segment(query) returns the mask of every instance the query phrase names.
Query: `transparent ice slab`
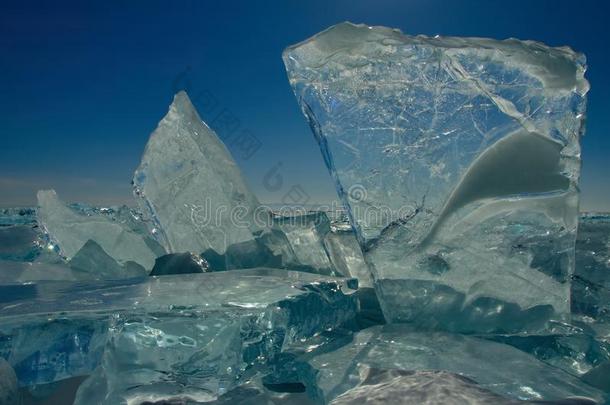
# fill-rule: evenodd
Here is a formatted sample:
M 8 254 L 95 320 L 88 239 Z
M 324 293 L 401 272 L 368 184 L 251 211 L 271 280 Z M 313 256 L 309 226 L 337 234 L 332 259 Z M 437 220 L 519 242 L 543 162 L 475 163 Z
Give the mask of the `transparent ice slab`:
M 507 344 L 533 356 L 545 363 L 579 377 L 589 372 L 598 366 L 610 360 L 610 341 L 603 336 L 595 336 L 594 332 L 583 323 L 578 323 L 578 325 L 558 327 L 558 331 L 545 335 L 493 335 L 481 336 L 485 339 Z
M 243 242 L 230 245 L 222 256 L 210 248 L 201 254 L 209 263 L 211 272 L 244 268 L 263 267 L 271 267 L 326 275 L 355 277 L 349 273 L 348 264 L 357 269 L 357 258 L 351 247 L 349 237 L 342 239 L 333 239 L 332 243 L 327 243 L 327 237 L 331 233 L 330 222 L 325 212 L 306 212 L 302 210 L 296 210 L 300 212 L 282 212 L 274 213 L 267 229 L 256 233 L 253 240 Z M 349 257 L 342 257 L 343 249 Z
M 66 263 L 60 256 L 54 243 L 50 242 L 48 237 L 37 223 L 36 216 L 36 210 L 32 208 L 8 208 L 0 210 L 0 284 L 10 284 L 44 280 L 77 280 L 72 271 Z
M 584 77 L 585 58 L 566 47 L 554 49 L 533 41 L 411 36 L 389 28 L 341 23 L 285 50 L 284 60 L 295 95 L 315 135 L 372 270 L 386 318 L 391 321 L 426 322 L 428 327 L 447 328 L 444 322 L 455 314 L 462 319 L 455 331 L 540 329 L 541 325 L 531 319 L 515 327 L 510 323 L 522 316 L 563 319 L 569 314 L 570 277 L 574 267 L 574 242 L 578 220 L 579 138 L 583 131 L 586 93 L 589 87 Z M 422 300 L 421 293 L 432 292 Z
M 356 304 L 343 280 L 311 274 L 269 269 L 250 269 L 231 272 L 173 275 L 125 280 L 81 283 L 41 282 L 0 287 L 0 357 L 6 358 L 16 371 L 21 386 L 43 384 L 74 376 L 90 374 L 99 363 L 104 349 L 106 362 L 118 355 L 120 361 L 116 369 L 108 369 L 107 362 L 98 374 L 116 375 L 108 388 L 118 399 L 131 384 L 141 384 L 139 377 L 159 376 L 164 366 L 179 379 L 170 383 L 189 382 L 188 359 L 223 357 L 218 353 L 210 352 L 215 344 L 207 339 L 216 332 L 224 336 L 218 344 L 234 342 L 240 350 L 218 364 L 238 371 L 281 347 L 284 342 L 314 334 L 318 331 L 337 326 L 354 316 Z M 132 371 L 133 377 L 118 378 L 120 373 Z M 203 375 L 193 375 L 193 381 L 205 382 Z M 150 362 L 140 363 L 134 360 L 143 355 Z M 132 342 L 117 346 L 112 342 Z
M 330 232 L 330 222 L 327 216 L 324 212 L 313 212 L 300 215 L 276 215 L 273 219 L 273 229 L 284 233 L 294 254 L 296 262 L 288 264 L 313 269 L 310 271 L 331 275 L 346 275 L 341 273 L 336 272 L 324 243 L 325 236 Z
M 576 249 L 576 267 L 572 287 L 572 309 L 574 313 L 582 315 L 593 321 L 603 323 L 610 323 L 610 214 L 589 214 L 583 216 L 580 221 Z
M 299 360 L 289 365 L 284 370 L 292 370 L 307 387 L 308 392 L 319 403 L 328 403 L 365 381 L 369 369 L 392 370 L 402 370 L 407 372 L 442 371 L 461 375 L 477 383 L 479 388 L 513 400 L 542 400 L 555 401 L 575 396 L 580 396 L 602 401 L 605 394 L 561 370 L 550 366 L 525 353 L 510 346 L 477 338 L 440 332 L 426 332 L 416 331 L 408 325 L 392 324 L 368 328 L 357 333 L 341 347 L 331 350 L 323 345 L 319 349 L 305 341 L 304 346 L 309 347 Z M 294 380 L 295 375 L 287 375 L 287 380 Z M 276 381 L 282 380 L 276 376 Z
M 95 241 L 106 253 L 120 264 L 124 264 L 129 261 L 137 263 L 146 269 L 151 270 L 158 253 L 149 241 L 149 237 L 136 232 L 129 227 L 104 215 L 93 212 L 83 214 L 65 205 L 53 190 L 38 191 L 38 200 L 37 221 L 49 235 L 50 239 L 58 246 L 62 256 L 71 260 L 89 240 Z
M 213 131 L 202 121 L 186 93 L 182 91 L 176 94 L 167 114 L 160 122 L 148 141 L 140 165 L 134 174 L 134 194 L 142 211 L 151 222 L 152 230 L 169 253 L 191 252 L 198 254 L 211 249 L 222 256 L 230 245 L 253 240 L 252 233 L 261 230 L 268 223 L 266 210 L 260 208 L 258 201 L 243 179 L 237 165 L 224 145 Z
M 80 388 L 75 403 L 123 404 L 144 401 L 189 399 L 201 401 L 213 399 L 238 385 L 241 379 L 258 369 L 265 369 L 270 361 L 286 344 L 311 336 L 320 331 L 334 328 L 353 318 L 356 310 L 355 300 L 342 292 L 348 290 L 341 280 L 280 270 L 260 269 L 204 274 L 205 278 L 192 289 L 200 299 L 194 299 L 188 288 L 180 293 L 190 298 L 188 305 L 175 304 L 168 310 L 143 313 L 132 311 L 114 318 L 101 366 L 95 372 Z
M 370 271 L 364 259 L 360 245 L 359 245 L 351 228 L 347 229 L 331 226 L 331 230 L 326 235 L 323 242 L 332 264 L 337 272 L 347 277 L 357 278 L 361 287 L 371 287 L 372 283 Z
M 0 285 L 7 284 L 15 284 L 26 283 L 44 280 L 63 281 L 74 281 L 78 280 L 72 269 L 65 263 L 24 262 L 6 261 L 0 260 Z

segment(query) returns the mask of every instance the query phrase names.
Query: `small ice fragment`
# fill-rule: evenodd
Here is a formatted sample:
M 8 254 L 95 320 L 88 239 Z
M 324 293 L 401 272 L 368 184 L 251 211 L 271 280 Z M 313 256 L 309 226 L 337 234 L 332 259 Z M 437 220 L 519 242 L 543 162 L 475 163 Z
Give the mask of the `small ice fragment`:
M 68 259 L 73 258 L 82 247 L 90 240 L 96 242 L 109 256 L 120 264 L 124 264 L 129 261 L 135 262 L 147 269 L 152 269 L 156 254 L 147 243 L 146 237 L 135 232 L 126 226 L 103 215 L 92 212 L 82 215 L 64 204 L 58 197 L 54 190 L 38 191 L 38 207 L 37 216 L 39 224 L 47 231 L 52 241 L 58 245 L 62 255 Z
M 128 261 L 121 265 L 105 252 L 101 246 L 92 240 L 88 240 L 85 244 L 74 256 L 69 262 L 69 266 L 73 270 L 73 274 L 79 279 L 88 280 L 103 280 L 120 279 L 136 277 L 142 277 L 147 275 L 146 269 L 133 261 Z

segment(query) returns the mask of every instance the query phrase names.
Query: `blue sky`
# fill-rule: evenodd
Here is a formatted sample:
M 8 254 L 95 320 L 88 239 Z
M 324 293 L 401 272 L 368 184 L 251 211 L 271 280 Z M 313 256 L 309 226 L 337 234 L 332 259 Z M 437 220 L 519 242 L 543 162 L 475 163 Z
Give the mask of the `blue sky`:
M 337 198 L 318 149 L 288 83 L 281 58 L 282 49 L 341 21 L 396 27 L 409 34 L 448 35 L 533 39 L 555 46 L 567 45 L 587 55 L 589 67 L 587 76 L 591 84 L 586 135 L 583 140 L 582 209 L 610 211 L 610 119 L 608 114 L 610 87 L 607 22 L 609 7 L 603 1 L 435 1 L 431 0 L 401 1 L 309 1 L 229 2 L 196 1 L 2 2 L 0 9 L 0 206 L 34 205 L 36 189 L 54 187 L 65 200 L 103 204 L 132 203 L 130 181 L 150 133 L 164 115 L 175 91 L 185 87 L 203 116 L 229 145 L 252 188 L 263 202 L 279 202 L 295 193 L 313 203 L 326 203 Z M 245 133 L 260 147 L 253 153 L 235 140 L 235 133 Z M 232 125 L 228 125 L 218 117 L 230 118 Z

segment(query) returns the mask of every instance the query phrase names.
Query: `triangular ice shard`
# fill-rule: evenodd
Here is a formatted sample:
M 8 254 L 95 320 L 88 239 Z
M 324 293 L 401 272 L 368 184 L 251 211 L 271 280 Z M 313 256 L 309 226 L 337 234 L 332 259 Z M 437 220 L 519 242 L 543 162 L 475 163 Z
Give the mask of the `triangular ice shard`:
M 210 249 L 220 254 L 224 253 L 228 246 L 253 239 L 253 232 L 259 231 L 266 222 L 266 211 L 259 208 L 259 203 L 244 181 L 237 165 L 224 145 L 213 131 L 202 121 L 186 93 L 182 91 L 176 94 L 167 114 L 160 122 L 150 137 L 140 164 L 134 175 L 134 193 L 142 211 L 149 215 L 155 227 L 154 231 L 168 252 L 192 252 L 198 254 Z M 260 216 L 258 223 L 254 218 Z

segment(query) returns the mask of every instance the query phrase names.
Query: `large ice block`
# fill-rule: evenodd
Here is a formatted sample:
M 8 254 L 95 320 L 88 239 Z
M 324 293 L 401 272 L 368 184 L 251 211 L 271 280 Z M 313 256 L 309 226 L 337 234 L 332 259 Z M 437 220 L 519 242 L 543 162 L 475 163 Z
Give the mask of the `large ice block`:
M 374 276 L 385 315 L 389 321 L 423 322 L 426 326 L 465 331 L 491 331 L 542 330 L 547 319 L 563 319 L 569 314 L 570 277 L 574 267 L 574 242 L 578 220 L 579 138 L 584 131 L 585 97 L 589 87 L 584 77 L 585 57 L 566 47 L 553 48 L 531 41 L 444 37 L 408 36 L 395 29 L 341 23 L 285 50 L 283 57 L 293 89 L 308 120 L 351 219 Z M 459 323 L 446 324 L 459 317 Z
M 125 225 L 99 214 L 94 213 L 82 214 L 64 204 L 57 196 L 54 190 L 45 190 L 37 193 L 39 207 L 37 213 L 38 222 L 46 231 L 53 242 L 58 245 L 62 255 L 68 259 L 73 258 L 89 240 L 96 242 L 106 253 L 120 264 L 124 264 L 130 261 L 138 264 L 149 270 L 153 267 L 157 254 L 145 235 L 137 233 Z
M 605 394 L 569 374 L 541 362 L 529 355 L 509 346 L 472 337 L 442 332 L 424 332 L 415 330 L 409 325 L 393 324 L 373 327 L 357 332 L 349 342 L 335 350 L 302 343 L 306 347 L 311 347 L 293 363 L 287 365 L 286 370 L 296 370 L 297 377 L 307 386 L 307 390 L 318 403 L 327 403 L 354 388 L 366 382 L 370 369 L 391 370 L 400 370 L 404 372 L 441 371 L 457 374 L 477 383 L 480 388 L 514 400 L 539 400 L 556 401 L 576 396 L 587 397 L 601 402 Z M 294 376 L 287 376 L 292 381 Z M 276 376 L 278 382 L 282 377 Z
M 134 175 L 134 194 L 143 212 L 149 217 L 159 240 L 169 253 L 191 252 L 198 254 L 210 249 L 222 255 L 230 245 L 253 240 L 252 233 L 260 230 L 268 223 L 266 210 L 262 209 L 243 179 L 237 165 L 224 145 L 213 131 L 202 121 L 186 93 L 182 91 L 176 94 L 167 114 L 159 123 L 148 142 L 140 164 Z
M 227 272 L 172 275 L 123 280 L 92 282 L 38 282 L 0 287 L 0 357 L 7 359 L 16 372 L 21 386 L 49 383 L 75 376 L 88 375 L 98 366 L 105 347 L 104 366 L 97 374 L 104 382 L 109 374 L 107 391 L 96 393 L 121 398 L 129 395 L 128 388 L 143 385 L 141 390 L 156 389 L 166 383 L 175 387 L 188 382 L 201 384 L 206 386 L 238 376 L 255 365 L 262 365 L 286 343 L 338 326 L 354 317 L 357 304 L 345 280 L 304 273 L 270 269 L 252 269 Z M 194 365 L 216 362 L 217 367 L 196 369 Z M 223 354 L 224 347 L 232 351 Z

